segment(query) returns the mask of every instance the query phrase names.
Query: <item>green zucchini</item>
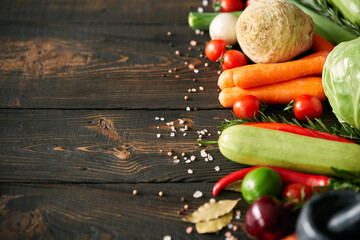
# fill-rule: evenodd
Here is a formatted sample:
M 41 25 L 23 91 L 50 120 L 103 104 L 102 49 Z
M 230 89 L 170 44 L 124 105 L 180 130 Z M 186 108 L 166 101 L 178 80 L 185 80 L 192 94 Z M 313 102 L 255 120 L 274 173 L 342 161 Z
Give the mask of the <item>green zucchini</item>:
M 260 165 L 265 165 L 290 169 L 296 171 L 318 174 L 337 176 L 331 168 L 332 167 L 348 171 L 354 173 L 360 172 L 360 146 L 355 144 L 339 142 L 304 136 L 286 132 L 243 125 L 235 125 L 225 129 L 221 134 L 218 141 L 219 149 L 223 156 L 232 161 L 243 164 L 255 166 Z

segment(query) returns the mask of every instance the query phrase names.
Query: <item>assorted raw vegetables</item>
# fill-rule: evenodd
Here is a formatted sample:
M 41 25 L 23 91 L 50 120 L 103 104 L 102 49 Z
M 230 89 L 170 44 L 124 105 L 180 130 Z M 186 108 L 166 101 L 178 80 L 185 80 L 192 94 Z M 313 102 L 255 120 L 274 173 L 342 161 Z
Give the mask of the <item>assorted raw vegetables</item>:
M 313 23 L 312 18 L 295 5 L 284 0 L 268 0 L 264 1 L 260 0 L 255 2 L 245 9 L 238 19 L 236 26 L 236 33 L 238 42 L 243 52 L 255 63 L 271 63 L 287 61 L 306 51 L 311 48 L 313 35 Z
M 334 49 L 329 55 L 324 67 L 323 76 L 323 84 L 325 93 L 334 112 L 340 122 L 344 122 L 360 130 L 360 37 L 357 39 L 339 44 Z
M 222 11 L 232 13 L 189 13 L 189 24 L 193 29 L 208 30 L 211 38 L 205 49 L 206 56 L 212 61 L 218 61 L 223 71 L 217 80 L 220 88 L 219 100 L 223 107 L 233 108 L 235 120 L 226 120 L 218 141 L 205 142 L 198 139 L 200 145 L 218 144 L 220 151 L 224 157 L 235 162 L 252 166 L 235 172 L 221 179 L 214 186 L 212 195 L 217 196 L 222 189 L 239 191 L 250 206 L 246 214 L 244 229 L 248 235 L 256 239 L 279 239 L 287 233 L 289 221 L 293 213 L 297 214 L 304 203 L 313 199 L 313 195 L 327 190 L 347 188 L 360 192 L 360 146 L 360 104 L 360 40 L 357 29 L 359 15 L 356 7 L 350 8 L 353 3 L 360 7 L 358 0 L 339 1 L 313 0 L 270 0 L 246 1 L 246 8 L 226 9 L 223 4 L 237 1 L 234 0 L 216 2 L 223 7 Z M 225 208 L 221 207 L 222 202 L 202 206 L 189 217 L 184 219 L 189 221 L 201 211 L 202 220 L 197 219 L 196 226 L 199 233 L 214 232 L 218 231 L 232 220 L 232 210 L 239 199 L 228 202 Z M 292 122 L 281 117 L 282 124 L 274 117 L 267 117 L 262 113 L 264 104 L 287 104 L 286 110 L 292 110 L 295 117 Z M 335 114 L 341 123 L 341 127 L 334 126 L 329 129 L 318 119 L 324 110 L 322 104 L 327 98 Z M 233 32 L 223 27 L 232 26 L 237 17 L 236 31 L 238 45 L 231 39 Z M 313 11 L 326 4 L 333 6 L 325 15 L 323 11 Z M 296 239 L 295 233 L 283 239 Z M 232 45 L 236 49 L 229 50 L 226 45 Z M 301 125 L 296 119 L 303 121 Z

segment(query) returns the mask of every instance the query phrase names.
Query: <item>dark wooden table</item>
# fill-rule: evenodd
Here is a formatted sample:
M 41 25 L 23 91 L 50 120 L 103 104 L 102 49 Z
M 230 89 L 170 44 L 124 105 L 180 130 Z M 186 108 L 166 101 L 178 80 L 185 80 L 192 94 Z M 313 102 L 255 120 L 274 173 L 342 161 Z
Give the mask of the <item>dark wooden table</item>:
M 199 152 L 204 148 L 197 145 L 198 131 L 206 130 L 204 139 L 215 140 L 218 136 L 218 127 L 225 118 L 232 118 L 231 112 L 221 107 L 217 99 L 217 89 L 218 65 L 201 56 L 209 34 L 198 35 L 187 26 L 187 14 L 202 6 L 201 1 L 149 0 L 126 1 L 116 0 L 101 1 L 81 0 L 0 0 L 0 239 L 162 239 L 166 236 L 176 239 L 225 239 L 226 228 L 217 234 L 198 235 L 195 230 L 190 234 L 185 233 L 188 226 L 194 226 L 179 219 L 212 198 L 211 192 L 214 182 L 233 171 L 246 167 L 227 160 L 220 154 L 216 146 L 207 147 L 206 151 L 214 158 L 206 162 Z M 239 239 L 248 239 L 242 229 L 247 204 L 241 200 L 237 208 L 243 213 L 241 219 L 232 221 L 240 230 L 230 232 Z M 224 191 L 216 199 L 234 199 L 240 197 L 239 193 Z M 324 122 L 335 121 L 329 106 L 325 106 Z M 269 113 L 279 114 L 284 106 L 275 106 L 268 109 Z M 196 160 L 187 164 L 182 153 L 188 158 L 195 156 Z M 204 194 L 201 198 L 194 198 L 193 193 L 198 190 Z M 189 69 L 188 64 L 194 64 L 199 73 Z M 185 204 L 190 208 L 179 215 Z M 190 46 L 190 40 L 196 40 L 197 46 Z M 174 164 L 174 156 L 178 156 L 181 161 Z M 203 10 L 212 11 L 209 5 Z M 187 92 L 193 88 L 197 92 Z

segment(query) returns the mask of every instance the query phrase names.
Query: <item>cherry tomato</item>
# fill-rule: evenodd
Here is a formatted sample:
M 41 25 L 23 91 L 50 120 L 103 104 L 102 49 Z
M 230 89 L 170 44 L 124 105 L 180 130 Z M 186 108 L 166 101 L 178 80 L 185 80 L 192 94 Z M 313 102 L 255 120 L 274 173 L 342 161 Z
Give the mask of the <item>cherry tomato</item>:
M 242 1 L 240 0 L 220 0 L 220 8 L 221 6 L 220 12 L 225 12 L 242 11 L 244 9 L 244 5 Z
M 245 6 L 246 7 L 247 7 L 253 3 L 257 1 L 258 0 L 247 0 Z
M 205 50 L 205 54 L 209 60 L 213 61 L 217 61 L 226 51 L 226 48 L 229 44 L 225 41 L 221 39 L 213 39 L 206 45 Z
M 237 50 L 228 50 L 228 51 L 224 53 L 223 57 L 222 68 L 223 70 L 230 69 L 237 67 L 243 66 L 247 64 L 248 62 L 246 56 L 241 52 Z
M 241 184 L 241 192 L 244 199 L 250 204 L 260 197 L 267 195 L 268 196 L 276 196 L 280 194 L 282 190 L 283 184 L 281 177 L 276 171 L 270 168 L 260 167 L 249 172 L 244 178 Z
M 304 94 L 300 96 L 295 99 L 294 108 L 294 113 L 296 118 L 302 121 L 307 121 L 307 117 L 311 120 L 315 119 L 320 117 L 323 111 L 323 107 L 321 101 L 316 97 L 309 95 Z
M 236 116 L 243 119 L 253 119 L 253 118 L 258 116 L 259 114 L 260 107 L 261 103 L 259 99 L 255 96 L 251 95 L 245 95 L 237 100 L 234 104 L 233 107 L 233 111 Z
M 299 202 L 303 202 L 309 199 L 312 195 L 312 191 L 311 187 L 305 185 L 300 183 L 294 183 L 287 185 L 283 190 L 282 194 L 284 198 L 290 201 Z

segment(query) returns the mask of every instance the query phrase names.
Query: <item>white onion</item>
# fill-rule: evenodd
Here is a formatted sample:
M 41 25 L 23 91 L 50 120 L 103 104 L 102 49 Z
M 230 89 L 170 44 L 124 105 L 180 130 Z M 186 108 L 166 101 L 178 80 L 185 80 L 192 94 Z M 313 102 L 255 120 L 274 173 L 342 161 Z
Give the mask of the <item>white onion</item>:
M 209 32 L 211 39 L 221 39 L 226 41 L 230 44 L 233 45 L 237 43 L 236 32 L 236 21 L 239 18 L 230 13 L 221 13 L 215 17 L 210 24 L 209 31 Z

